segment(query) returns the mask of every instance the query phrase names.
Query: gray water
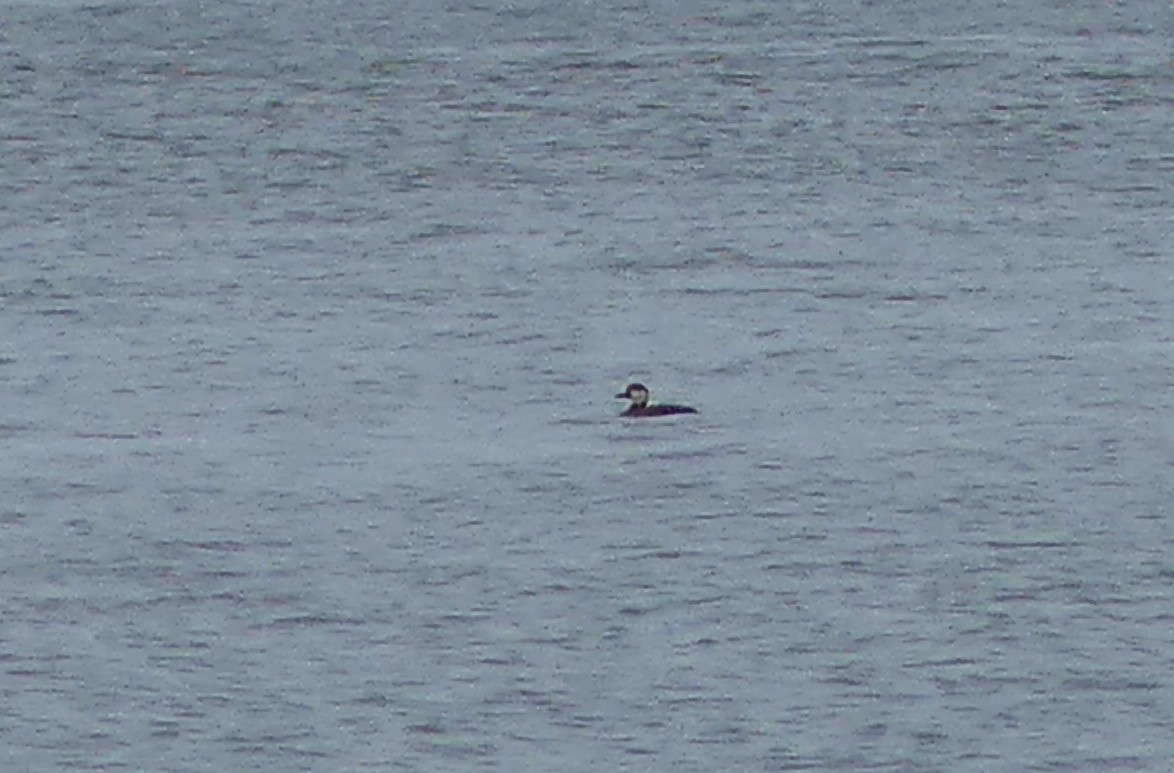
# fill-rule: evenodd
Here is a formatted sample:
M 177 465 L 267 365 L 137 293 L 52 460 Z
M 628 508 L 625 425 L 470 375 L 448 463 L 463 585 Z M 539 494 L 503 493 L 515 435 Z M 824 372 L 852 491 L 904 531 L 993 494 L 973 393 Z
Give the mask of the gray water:
M 5 770 L 1012 771 L 1169 770 L 1174 756 L 1174 539 L 1169 520 L 1174 489 L 1174 217 L 1174 17 L 1167 3 L 500 2 L 80 3 L 69 0 L 0 6 L 0 768 Z M 612 395 L 633 379 L 700 416 L 625 423 Z

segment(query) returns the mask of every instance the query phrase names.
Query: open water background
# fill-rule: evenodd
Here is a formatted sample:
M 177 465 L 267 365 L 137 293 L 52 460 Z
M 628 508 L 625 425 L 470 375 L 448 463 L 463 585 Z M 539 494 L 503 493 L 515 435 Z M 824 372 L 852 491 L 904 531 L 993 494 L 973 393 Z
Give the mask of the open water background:
M 966 3 L 646 2 L 63 2 L 0 5 L 0 767 L 7 771 L 101 770 L 1168 771 L 1174 758 L 1174 389 L 1174 16 L 1167 2 Z M 612 395 L 633 378 L 701 416 L 626 424 Z

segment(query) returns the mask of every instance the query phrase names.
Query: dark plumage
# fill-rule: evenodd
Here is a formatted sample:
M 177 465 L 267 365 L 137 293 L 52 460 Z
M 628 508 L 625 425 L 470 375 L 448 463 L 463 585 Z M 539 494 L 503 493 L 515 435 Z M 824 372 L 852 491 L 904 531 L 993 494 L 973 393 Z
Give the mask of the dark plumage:
M 640 383 L 629 384 L 624 392 L 616 395 L 616 399 L 627 399 L 631 401 L 629 408 L 620 415 L 624 417 L 654 417 L 679 414 L 695 414 L 699 412 L 695 409 L 687 406 L 663 404 L 649 405 L 649 390 Z

